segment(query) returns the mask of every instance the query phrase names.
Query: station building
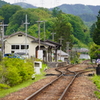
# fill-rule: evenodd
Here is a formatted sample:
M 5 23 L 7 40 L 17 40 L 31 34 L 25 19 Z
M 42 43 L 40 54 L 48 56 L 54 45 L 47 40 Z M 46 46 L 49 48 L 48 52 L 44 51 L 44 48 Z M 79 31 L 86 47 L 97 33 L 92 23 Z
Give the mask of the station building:
M 56 43 L 52 41 L 47 40 L 45 41 L 40 40 L 40 44 L 39 41 L 39 39 L 27 34 L 23 32 L 19 31 L 19 32 L 14 33 L 8 36 L 5 36 L 4 47 L 4 53 L 25 53 L 29 58 L 32 57 L 38 58 L 46 62 L 50 62 L 55 61 L 56 63 L 57 59 L 57 51 L 60 47 L 61 45 L 58 43 Z

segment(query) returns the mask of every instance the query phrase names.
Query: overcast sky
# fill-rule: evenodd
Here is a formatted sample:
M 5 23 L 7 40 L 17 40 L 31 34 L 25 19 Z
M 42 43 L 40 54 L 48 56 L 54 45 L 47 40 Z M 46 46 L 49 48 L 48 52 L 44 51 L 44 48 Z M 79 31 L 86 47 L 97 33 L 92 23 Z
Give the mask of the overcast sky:
M 100 5 L 100 0 L 3 0 L 5 1 L 12 4 L 13 3 L 19 2 L 23 2 L 31 4 L 38 7 L 43 7 L 50 8 L 63 4 L 79 4 L 92 5 Z

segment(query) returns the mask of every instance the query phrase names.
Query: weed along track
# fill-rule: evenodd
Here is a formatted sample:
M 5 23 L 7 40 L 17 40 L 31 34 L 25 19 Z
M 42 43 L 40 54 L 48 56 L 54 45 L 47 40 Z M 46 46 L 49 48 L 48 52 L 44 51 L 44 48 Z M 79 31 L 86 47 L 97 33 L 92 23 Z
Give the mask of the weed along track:
M 69 68 L 77 67 L 77 65 L 71 65 L 69 66 L 56 68 L 55 70 L 59 72 L 59 73 L 55 79 L 38 90 L 29 96 L 25 99 L 23 100 L 67 100 L 67 93 L 69 93 L 70 87 L 74 86 L 71 84 L 74 84 L 74 80 L 75 82 L 77 77 L 78 78 L 79 75 L 86 72 L 90 72 L 94 70 L 87 70 L 89 71 L 85 70 L 70 71 Z

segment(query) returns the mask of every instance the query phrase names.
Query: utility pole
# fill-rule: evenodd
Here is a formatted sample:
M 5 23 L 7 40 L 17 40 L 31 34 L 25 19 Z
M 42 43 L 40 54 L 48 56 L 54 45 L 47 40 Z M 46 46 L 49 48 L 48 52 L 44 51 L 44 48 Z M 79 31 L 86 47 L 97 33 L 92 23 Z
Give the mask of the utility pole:
M 45 20 L 44 22 L 44 42 L 45 40 Z
M 62 36 L 59 38 L 60 41 L 61 46 L 62 44 L 63 39 Z M 61 47 L 60 48 L 60 61 L 61 59 Z
M 27 15 L 26 13 L 25 20 L 25 24 L 24 22 L 26 31 L 25 36 L 26 34 L 25 39 L 25 44 L 26 56 L 27 54 L 27 25 L 31 23 L 28 23 L 27 20 Z
M 67 50 L 68 55 L 69 53 L 69 46 L 70 42 L 66 42 L 67 48 L 66 47 Z
M 2 21 L 0 25 L 1 29 L 1 37 L 2 49 L 2 59 L 4 56 L 4 41 L 5 43 L 4 38 L 4 27 L 9 25 L 7 24 L 3 24 L 3 23 Z
M 36 21 L 38 24 L 38 31 L 39 43 L 39 51 L 40 49 L 40 23 L 45 21 Z
M 54 34 L 57 34 L 55 33 L 51 33 L 52 35 L 52 41 L 54 41 Z

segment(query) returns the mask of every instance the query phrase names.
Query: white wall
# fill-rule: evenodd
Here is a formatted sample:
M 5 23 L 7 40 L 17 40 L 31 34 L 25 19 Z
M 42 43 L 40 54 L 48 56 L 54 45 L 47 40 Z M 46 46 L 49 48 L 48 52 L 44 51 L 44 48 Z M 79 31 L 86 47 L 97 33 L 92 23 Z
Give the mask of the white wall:
M 7 39 L 5 42 L 5 53 L 11 53 L 11 45 L 25 45 L 26 44 L 25 40 L 25 36 L 23 35 L 22 37 L 18 37 L 18 35 L 15 35 L 15 36 L 8 38 Z M 34 40 L 33 39 L 28 37 L 27 40 L 27 45 L 29 45 L 28 52 L 30 57 L 31 56 L 35 56 L 35 49 L 38 45 L 38 43 L 32 43 L 30 42 Z M 17 49 L 17 51 L 18 51 L 18 50 Z M 20 49 L 20 51 L 21 51 L 21 50 Z M 22 49 L 22 51 L 23 51 L 23 50 Z

